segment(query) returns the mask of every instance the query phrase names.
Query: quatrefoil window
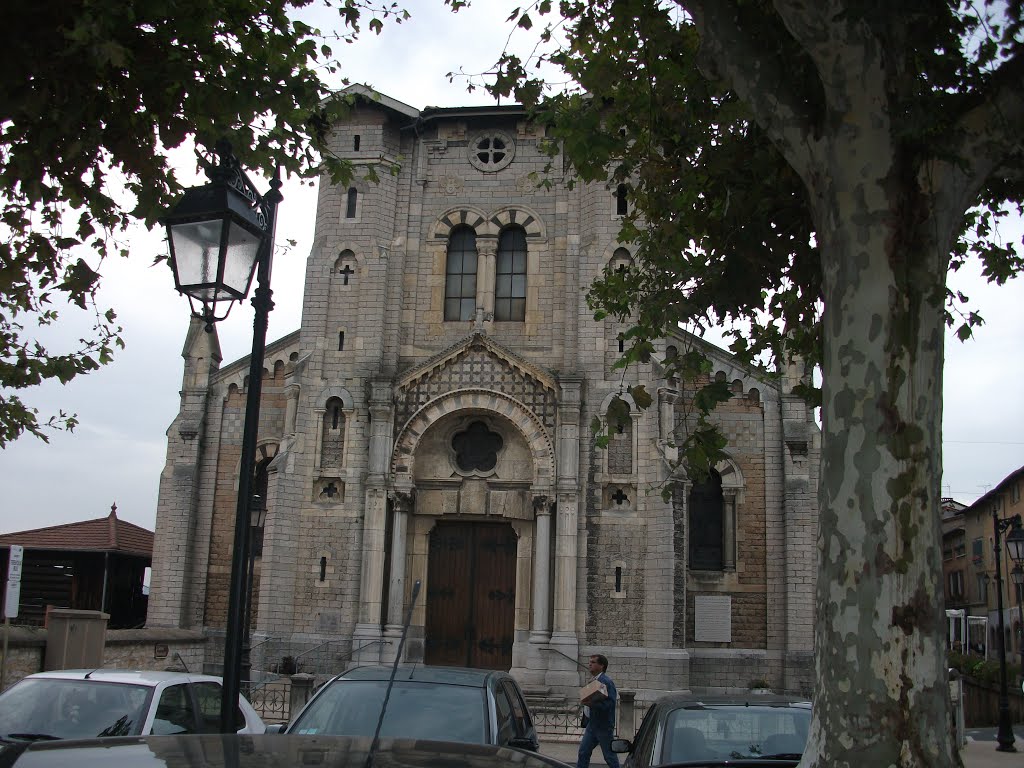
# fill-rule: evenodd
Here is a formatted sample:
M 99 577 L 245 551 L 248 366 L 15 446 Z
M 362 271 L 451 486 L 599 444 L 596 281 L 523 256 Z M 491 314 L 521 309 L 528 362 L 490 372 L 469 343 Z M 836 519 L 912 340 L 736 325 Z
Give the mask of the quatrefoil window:
M 487 172 L 495 172 L 501 170 L 509 165 L 514 157 L 515 145 L 511 137 L 503 132 L 496 131 L 478 135 L 472 139 L 469 146 L 470 150 L 469 158 L 472 165 L 479 170 Z
M 475 421 L 469 425 L 466 430 L 455 434 L 452 440 L 452 447 L 455 453 L 455 459 L 458 469 L 463 472 L 489 472 L 495 468 L 497 461 L 497 455 L 504 443 L 501 435 L 489 429 L 487 425 L 480 421 Z

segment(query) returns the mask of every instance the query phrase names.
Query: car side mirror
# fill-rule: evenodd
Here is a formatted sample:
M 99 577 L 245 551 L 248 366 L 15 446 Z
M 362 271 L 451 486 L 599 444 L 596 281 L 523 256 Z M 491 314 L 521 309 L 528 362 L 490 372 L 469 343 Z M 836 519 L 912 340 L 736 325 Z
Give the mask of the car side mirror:
M 264 733 L 267 734 L 280 734 L 284 733 L 286 728 L 287 728 L 287 724 L 283 723 L 277 724 L 271 724 L 266 726 Z
M 630 741 L 626 739 L 613 739 L 611 742 L 611 750 L 616 753 L 629 753 L 632 749 L 632 745 Z

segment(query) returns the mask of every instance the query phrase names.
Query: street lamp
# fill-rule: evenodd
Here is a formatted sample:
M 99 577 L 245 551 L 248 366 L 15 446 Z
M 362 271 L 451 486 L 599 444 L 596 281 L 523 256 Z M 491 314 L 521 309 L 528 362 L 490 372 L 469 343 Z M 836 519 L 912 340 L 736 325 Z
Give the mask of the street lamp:
M 254 567 L 257 554 L 256 548 L 259 533 L 264 527 L 267 514 L 266 504 L 259 495 L 253 495 L 250 510 L 250 542 L 247 568 L 248 572 L 246 594 L 246 603 L 243 626 L 244 630 L 242 650 L 242 680 L 249 682 L 251 691 L 251 624 L 254 578 Z
M 250 501 L 254 471 L 268 315 L 273 307 L 270 287 L 276 208 L 282 198 L 279 171 L 271 182 L 269 191 L 261 196 L 242 169 L 229 144 L 221 140 L 216 147 L 219 163 L 206 166 L 210 184 L 187 190 L 181 200 L 161 219 L 167 231 L 176 289 L 189 297 L 193 316 L 203 319 L 209 332 L 213 323 L 226 317 L 234 301 L 245 299 L 255 271 L 258 282 L 252 301 L 255 310 L 253 338 L 241 452 L 224 652 L 220 729 L 227 734 L 235 730 L 234 714 L 238 707 L 247 586 L 246 581 L 250 540 Z
M 1024 532 L 1021 528 L 1020 514 L 1003 520 L 999 518 L 997 510 L 994 506 L 992 511 L 994 535 L 995 573 L 997 597 L 998 625 L 998 646 L 1000 673 L 1000 691 L 998 705 L 997 751 L 1016 752 L 1009 708 L 1005 642 L 1005 621 L 1003 613 L 1001 552 L 1002 546 L 1000 538 L 1004 531 L 1012 529 L 1005 541 L 1010 556 L 1018 565 L 1024 557 Z
M 1024 610 L 1022 610 L 1022 593 L 1024 593 L 1024 526 L 1019 515 L 1015 517 L 1016 521 L 1005 541 L 1009 555 L 1014 563 L 1014 567 L 1011 571 L 1011 577 L 1015 587 L 1018 611 L 1018 648 L 1021 666 L 1024 674 Z

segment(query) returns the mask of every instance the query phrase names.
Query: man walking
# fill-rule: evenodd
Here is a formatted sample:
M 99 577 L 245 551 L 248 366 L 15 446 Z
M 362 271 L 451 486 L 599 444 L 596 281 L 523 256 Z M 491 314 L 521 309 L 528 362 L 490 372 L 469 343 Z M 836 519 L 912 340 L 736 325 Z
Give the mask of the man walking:
M 596 680 L 606 686 L 608 694 L 607 698 L 584 707 L 584 723 L 585 728 L 578 751 L 577 768 L 589 768 L 591 755 L 596 746 L 600 745 L 605 761 L 610 768 L 620 768 L 617 756 L 611 749 L 611 742 L 614 735 L 617 692 L 614 682 L 606 673 L 608 661 L 604 655 L 596 654 L 589 657 L 589 670 Z

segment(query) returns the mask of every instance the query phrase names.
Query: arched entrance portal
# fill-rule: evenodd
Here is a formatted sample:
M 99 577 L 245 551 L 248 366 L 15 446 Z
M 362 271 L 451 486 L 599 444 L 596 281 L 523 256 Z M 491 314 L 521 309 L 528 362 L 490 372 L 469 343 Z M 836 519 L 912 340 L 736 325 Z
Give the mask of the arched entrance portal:
M 510 523 L 439 521 L 430 534 L 427 587 L 425 639 L 425 664 L 448 665 L 507 670 L 511 668 L 514 631 L 517 537 Z

